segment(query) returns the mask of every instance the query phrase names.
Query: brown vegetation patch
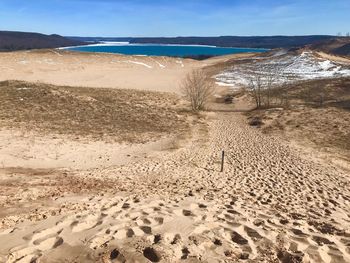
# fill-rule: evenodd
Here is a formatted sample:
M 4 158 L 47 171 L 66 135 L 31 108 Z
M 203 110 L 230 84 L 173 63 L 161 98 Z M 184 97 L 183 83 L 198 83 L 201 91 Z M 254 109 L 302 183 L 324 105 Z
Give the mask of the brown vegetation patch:
M 263 129 L 266 133 L 280 132 L 279 131 L 283 130 L 285 135 L 288 137 L 300 140 L 307 140 L 318 146 L 325 147 L 334 147 L 343 150 L 350 151 L 350 116 L 348 111 L 343 110 L 331 107 L 329 108 L 315 108 L 306 107 L 298 109 L 292 109 L 281 111 L 277 113 L 270 111 L 263 114 L 263 118 L 267 124 Z
M 332 106 L 344 109 L 350 110 L 350 78 L 345 78 L 321 79 L 315 80 L 303 81 L 298 83 L 286 85 L 286 86 L 282 88 L 283 93 L 288 93 L 288 100 L 293 104 L 297 103 L 300 104 L 305 104 L 316 107 Z
M 263 125 L 262 118 L 258 116 L 254 116 L 254 117 L 249 118 L 249 125 L 252 126 L 261 127 Z
M 280 87 L 281 91 L 273 95 L 283 94 L 288 97 L 288 107 L 265 109 L 256 110 L 248 113 L 249 121 L 257 119 L 261 120 L 263 124 L 262 128 L 264 132 L 284 135 L 287 139 L 299 142 L 304 146 L 308 145 L 315 148 L 332 152 L 339 154 L 349 160 L 350 158 L 350 78 L 337 78 L 333 79 L 305 81 Z M 280 105 L 273 105 L 277 107 Z
M 55 134 L 62 134 L 76 136 L 84 136 L 99 139 L 133 142 L 144 142 L 167 135 L 181 133 L 187 129 L 186 114 L 177 109 L 178 98 L 174 95 L 163 93 L 116 89 L 108 89 L 65 87 L 14 81 L 0 82 L 0 125 L 12 128 L 22 127 L 41 132 L 49 132 Z

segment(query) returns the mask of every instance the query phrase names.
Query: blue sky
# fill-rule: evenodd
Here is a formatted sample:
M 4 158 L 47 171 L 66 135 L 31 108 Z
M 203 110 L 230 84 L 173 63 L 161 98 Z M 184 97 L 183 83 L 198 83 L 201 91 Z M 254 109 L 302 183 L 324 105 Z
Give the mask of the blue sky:
M 9 30 L 39 32 L 49 34 L 55 33 L 63 35 L 88 36 L 207 36 L 232 35 L 281 35 L 334 34 L 341 32 L 345 33 L 350 31 L 350 0 L 196 0 L 44 0 L 0 0 L 0 30 Z

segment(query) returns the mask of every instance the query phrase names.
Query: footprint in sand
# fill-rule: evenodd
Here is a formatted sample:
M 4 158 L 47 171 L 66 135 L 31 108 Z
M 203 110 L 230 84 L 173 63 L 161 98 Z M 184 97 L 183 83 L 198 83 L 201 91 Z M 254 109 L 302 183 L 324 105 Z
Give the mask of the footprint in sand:
M 126 262 L 126 260 L 123 254 L 117 249 L 113 249 L 110 253 L 109 260 L 112 262 Z
M 244 226 L 244 229 L 249 237 L 254 241 L 257 241 L 263 238 L 257 231 L 253 229 L 246 226 Z
M 62 245 L 64 242 L 63 238 L 62 238 L 58 236 L 53 236 L 49 235 L 49 236 L 41 239 L 35 240 L 32 245 L 21 249 L 22 248 L 16 248 L 12 249 L 11 253 L 7 261 L 8 262 L 37 262 L 35 261 L 39 256 L 40 258 L 41 252 L 43 252 L 52 249 L 54 249 Z
M 98 225 L 102 224 L 102 221 L 97 220 L 100 218 L 97 216 L 88 216 L 84 218 L 80 218 L 80 220 L 78 221 L 74 221 L 71 225 L 73 234 L 74 233 L 79 232 L 96 227 Z
M 238 233 L 234 231 L 231 234 L 231 240 L 235 243 L 239 245 L 246 245 L 248 244 L 248 240 L 246 239 Z
M 160 262 L 161 258 L 161 257 L 160 253 L 155 250 L 155 249 L 151 247 L 148 247 L 144 249 L 143 252 L 144 257 L 148 259 L 149 261 L 154 262 Z

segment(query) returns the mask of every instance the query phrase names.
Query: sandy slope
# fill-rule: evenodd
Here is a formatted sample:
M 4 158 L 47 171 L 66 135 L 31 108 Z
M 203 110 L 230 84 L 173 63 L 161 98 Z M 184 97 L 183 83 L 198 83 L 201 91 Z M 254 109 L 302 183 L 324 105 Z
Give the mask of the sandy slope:
M 180 74 L 189 67 L 182 66 L 187 62 L 174 60 L 162 57 L 161 62 L 148 57 L 137 57 L 101 54 L 74 54 L 63 51 L 34 51 L 32 52 L 25 52 L 5 53 L 1 54 L 1 67 L 3 80 L 11 79 L 31 81 L 38 81 L 46 83 L 61 85 L 103 87 L 118 87 L 129 88 L 150 89 L 162 91 L 164 88 L 164 83 L 175 81 Z M 158 81 L 153 82 L 154 78 Z M 173 88 L 177 87 L 174 84 Z
M 41 169 L 63 168 L 77 170 L 83 170 L 98 167 L 106 167 L 123 164 L 135 158 L 142 158 L 147 153 L 171 146 L 178 137 L 185 136 L 189 127 L 188 120 L 191 116 L 182 110 L 178 96 L 165 93 L 130 90 L 94 88 L 65 87 L 14 81 L 0 82 L 0 168 L 15 167 Z
M 322 52 L 316 52 L 317 55 L 323 58 L 333 61 L 343 63 L 350 63 L 350 59 L 349 57 L 339 56 L 334 55 Z
M 180 93 L 179 88 L 179 84 L 187 73 L 195 69 L 217 64 L 235 58 L 248 57 L 253 55 L 248 53 L 230 55 L 209 59 L 204 61 L 167 57 L 133 56 L 99 53 L 80 53 L 61 50 L 38 50 L 36 51 L 5 52 L 0 53 L 0 81 L 5 80 L 19 80 L 44 83 L 58 85 L 113 88 L 133 89 Z
M 96 194 L 90 194 L 85 198 L 73 200 L 77 207 L 74 213 L 59 215 L 35 224 L 23 223 L 1 232 L 0 261 L 15 262 L 29 262 L 33 259 L 40 258 L 37 262 L 102 262 L 159 262 L 234 262 L 248 258 L 256 262 L 278 262 L 277 258 L 284 262 L 350 262 L 350 256 L 350 189 L 347 175 L 326 164 L 318 163 L 275 138 L 264 135 L 257 130 L 247 125 L 244 117 L 238 113 L 219 113 L 210 120 L 207 135 L 205 125 L 193 135 L 193 140 L 184 148 L 170 152 L 161 152 L 152 159 L 141 160 L 133 164 L 107 169 L 99 169 L 76 175 L 83 178 L 104 180 L 114 187 Z M 222 149 L 227 150 L 227 160 L 224 173 L 219 173 L 219 156 Z
M 22 52 L 0 53 L 0 69 L 1 71 L 0 80 L 22 80 L 34 82 L 39 81 L 45 83 L 59 85 L 99 87 L 124 88 L 176 92 L 178 87 L 179 80 L 188 72 L 194 68 L 200 66 L 198 62 L 191 60 L 163 57 L 152 57 L 130 56 L 107 54 L 79 53 L 57 50 L 50 50 L 46 51 L 32 51 Z
M 142 158 L 148 153 L 154 151 L 158 151 L 168 147 L 174 139 L 170 138 L 165 138 L 154 142 L 150 142 L 142 144 L 126 144 L 106 142 L 102 141 L 76 140 L 67 139 L 66 136 L 53 136 L 47 135 L 45 136 L 25 131 L 13 130 L 0 130 L 0 165 L 4 167 L 18 167 L 36 169 L 71 169 L 76 170 L 89 169 L 99 167 L 106 167 L 125 164 L 136 158 Z

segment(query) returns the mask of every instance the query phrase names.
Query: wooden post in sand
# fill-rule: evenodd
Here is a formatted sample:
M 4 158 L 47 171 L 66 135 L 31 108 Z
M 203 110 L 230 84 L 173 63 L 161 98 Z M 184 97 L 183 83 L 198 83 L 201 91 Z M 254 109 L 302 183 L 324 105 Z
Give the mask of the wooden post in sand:
M 226 152 L 222 151 L 222 155 L 221 166 L 221 172 L 225 171 L 224 170 L 224 163 L 225 153 Z

